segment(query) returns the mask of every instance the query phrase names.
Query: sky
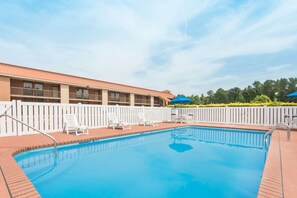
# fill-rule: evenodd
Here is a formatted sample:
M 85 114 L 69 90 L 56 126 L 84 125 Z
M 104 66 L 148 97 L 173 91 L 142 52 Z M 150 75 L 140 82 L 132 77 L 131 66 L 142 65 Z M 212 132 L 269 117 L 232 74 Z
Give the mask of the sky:
M 144 1 L 128 0 L 74 0 L 70 1 L 60 0 L 0 0 L 0 62 L 8 63 L 46 70 L 75 75 L 159 90 L 169 90 L 175 94 L 196 95 L 220 88 L 229 89 L 235 87 L 243 88 L 256 80 L 263 81 L 270 79 L 297 77 L 297 0 L 271 0 L 267 1 L 251 0 L 148 0 Z

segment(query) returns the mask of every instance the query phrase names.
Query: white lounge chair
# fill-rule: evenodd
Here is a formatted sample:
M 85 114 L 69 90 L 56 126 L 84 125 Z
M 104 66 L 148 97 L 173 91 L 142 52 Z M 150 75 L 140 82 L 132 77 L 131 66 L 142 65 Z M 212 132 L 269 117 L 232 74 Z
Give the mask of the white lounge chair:
M 88 127 L 80 125 L 78 122 L 77 118 L 75 114 L 66 114 L 64 115 L 64 119 L 63 132 L 67 131 L 66 132 L 67 134 L 71 133 L 75 133 L 75 135 L 89 134 Z
M 176 115 L 175 120 L 176 124 L 178 122 L 182 123 L 186 123 L 193 122 L 193 114 L 183 114 L 181 115 Z
M 292 122 L 291 127 L 297 126 L 297 115 L 293 115 L 292 118 Z
M 145 114 L 143 113 L 138 113 L 138 115 L 140 122 L 139 120 L 139 125 L 145 125 L 143 126 L 149 125 L 156 126 L 159 124 L 157 122 L 152 120 L 148 120 L 145 118 Z
M 116 114 L 112 113 L 109 113 L 108 116 L 108 128 L 111 127 L 114 129 L 117 128 L 122 128 L 123 130 L 130 129 L 131 129 L 131 125 L 127 123 L 125 123 L 119 120 Z

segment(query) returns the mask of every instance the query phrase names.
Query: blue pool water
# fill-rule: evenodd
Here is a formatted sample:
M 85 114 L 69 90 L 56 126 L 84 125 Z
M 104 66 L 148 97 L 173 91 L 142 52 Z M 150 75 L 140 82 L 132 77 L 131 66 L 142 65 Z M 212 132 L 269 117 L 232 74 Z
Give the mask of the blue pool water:
M 59 147 L 58 157 L 54 155 L 53 148 L 35 150 L 19 154 L 15 158 L 18 163 L 32 182 L 42 197 L 101 197 L 132 198 L 195 197 L 257 197 L 258 190 L 266 157 L 266 150 L 264 146 L 264 133 L 259 131 L 250 131 L 226 129 L 195 127 L 185 127 L 160 131 L 152 133 L 99 141 L 75 144 Z

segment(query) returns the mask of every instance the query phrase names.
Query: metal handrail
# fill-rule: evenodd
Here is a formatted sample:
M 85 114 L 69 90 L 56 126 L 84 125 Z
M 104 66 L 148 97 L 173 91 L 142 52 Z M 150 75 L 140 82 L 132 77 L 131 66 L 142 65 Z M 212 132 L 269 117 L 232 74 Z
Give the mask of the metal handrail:
M 271 129 L 264 135 L 264 139 L 265 143 L 267 143 L 267 139 L 269 135 L 272 135 L 273 131 L 277 129 L 277 128 L 283 126 L 281 127 L 285 127 L 287 131 L 287 138 L 288 142 L 290 140 L 290 136 L 291 130 L 288 124 L 282 123 L 280 123 L 276 125 Z
M 53 165 L 50 170 L 49 170 L 45 172 L 40 175 L 39 175 L 36 177 L 31 179 L 29 179 L 33 182 L 46 175 L 52 172 L 56 169 L 58 162 L 57 163 L 58 159 L 58 157 L 56 154 L 54 157 L 54 161 Z
M 2 114 L 1 116 L 0 114 L 0 120 L 3 117 L 7 117 L 17 122 L 22 124 L 23 125 L 27 126 L 28 128 L 33 129 L 33 130 L 38 132 L 43 135 L 44 135 L 49 138 L 53 141 L 54 145 L 55 154 L 59 153 L 57 151 L 57 145 L 56 141 L 54 137 L 39 130 L 19 120 L 11 116 L 6 114 L 6 112 L 12 107 L 10 106 L 7 108 L 6 108 Z

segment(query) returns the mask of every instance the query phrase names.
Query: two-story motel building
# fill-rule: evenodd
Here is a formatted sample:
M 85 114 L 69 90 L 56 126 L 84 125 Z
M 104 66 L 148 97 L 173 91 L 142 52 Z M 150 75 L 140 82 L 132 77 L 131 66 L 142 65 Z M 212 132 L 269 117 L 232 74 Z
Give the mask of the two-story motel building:
M 153 106 L 158 107 L 167 105 L 173 97 L 175 96 L 168 91 L 159 91 L 137 87 L 114 83 L 92 79 L 70 75 L 41 70 L 26 67 L 0 63 L 0 101 L 5 101 L 18 100 L 32 102 L 72 103 L 92 104 L 113 105 L 147 106 Z

